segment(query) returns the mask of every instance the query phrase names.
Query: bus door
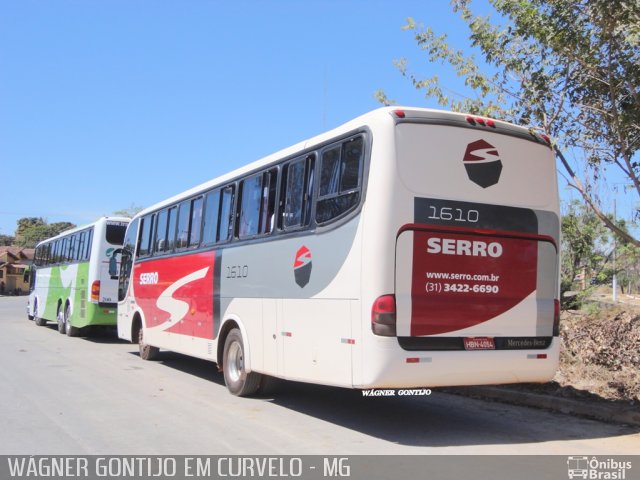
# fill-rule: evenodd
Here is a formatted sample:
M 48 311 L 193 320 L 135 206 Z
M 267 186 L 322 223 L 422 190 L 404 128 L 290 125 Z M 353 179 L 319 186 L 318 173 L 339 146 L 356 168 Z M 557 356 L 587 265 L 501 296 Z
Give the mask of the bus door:
M 100 265 L 99 278 L 100 284 L 98 301 L 101 303 L 117 303 L 118 299 L 118 283 L 122 253 L 122 247 L 128 222 L 112 221 L 106 221 L 105 235 L 104 242 L 102 239 L 94 238 L 94 242 L 98 242 L 100 246 Z

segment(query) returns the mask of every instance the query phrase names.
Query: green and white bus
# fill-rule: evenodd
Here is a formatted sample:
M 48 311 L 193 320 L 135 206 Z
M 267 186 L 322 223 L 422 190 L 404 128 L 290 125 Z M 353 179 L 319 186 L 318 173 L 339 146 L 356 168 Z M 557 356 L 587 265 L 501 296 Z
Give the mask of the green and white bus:
M 72 336 L 77 336 L 82 328 L 93 326 L 116 326 L 117 293 L 121 248 L 129 219 L 124 217 L 103 217 L 92 224 L 71 229 L 39 243 L 36 247 L 34 262 L 35 271 L 31 285 L 27 309 L 29 319 L 35 320 L 36 325 L 43 326 L 50 322 L 57 322 L 59 332 Z

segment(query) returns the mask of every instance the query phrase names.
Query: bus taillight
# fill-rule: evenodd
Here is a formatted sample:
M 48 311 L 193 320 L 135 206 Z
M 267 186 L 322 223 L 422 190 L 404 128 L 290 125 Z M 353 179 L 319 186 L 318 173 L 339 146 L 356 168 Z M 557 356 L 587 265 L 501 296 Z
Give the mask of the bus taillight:
M 560 302 L 557 298 L 554 301 L 554 313 L 553 332 L 553 336 L 559 336 L 560 334 Z
M 396 336 L 396 303 L 394 295 L 384 295 L 377 298 L 374 302 L 372 308 L 371 320 L 372 330 L 374 334 L 382 336 Z
M 92 283 L 91 290 L 91 301 L 98 302 L 99 302 L 100 296 L 100 282 L 101 281 L 97 280 Z

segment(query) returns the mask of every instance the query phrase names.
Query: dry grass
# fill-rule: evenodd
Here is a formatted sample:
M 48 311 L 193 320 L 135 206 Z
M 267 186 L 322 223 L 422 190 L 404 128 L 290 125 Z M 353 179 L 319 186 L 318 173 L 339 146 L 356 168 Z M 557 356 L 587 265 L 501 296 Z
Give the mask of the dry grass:
M 626 309 L 616 308 L 602 310 L 594 313 L 576 312 L 563 312 L 561 335 L 563 340 L 560 369 L 554 380 L 560 388 L 569 391 L 587 392 L 603 399 L 634 402 L 640 401 L 640 310 L 635 307 L 627 307 Z

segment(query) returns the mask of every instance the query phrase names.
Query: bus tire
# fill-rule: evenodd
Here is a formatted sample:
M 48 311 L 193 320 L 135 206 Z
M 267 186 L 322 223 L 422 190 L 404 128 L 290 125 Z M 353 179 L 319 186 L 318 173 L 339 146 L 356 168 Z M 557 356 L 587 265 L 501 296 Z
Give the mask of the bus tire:
M 225 383 L 231 394 L 238 396 L 248 396 L 257 392 L 261 383 L 261 374 L 254 372 L 246 372 L 244 366 L 244 346 L 241 332 L 237 327 L 230 331 L 225 340 L 223 355 L 223 371 Z
M 38 310 L 38 306 L 37 299 L 34 304 L 34 323 L 38 326 L 46 326 L 47 322 L 46 320 L 38 315 L 39 314 Z
M 143 331 L 144 329 L 141 325 L 138 331 L 138 338 L 139 354 L 141 359 L 146 360 L 153 360 L 158 357 L 159 352 L 159 348 L 154 346 L 149 345 L 144 342 L 144 336 Z
M 61 335 L 66 333 L 66 326 L 62 306 L 59 302 L 56 316 L 58 331 Z
M 78 336 L 80 332 L 80 329 L 71 325 L 70 322 L 70 304 L 67 303 L 64 310 L 64 328 L 67 336 L 72 337 Z

